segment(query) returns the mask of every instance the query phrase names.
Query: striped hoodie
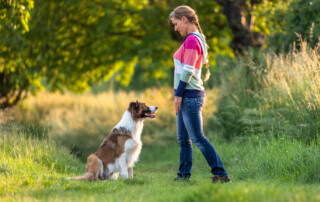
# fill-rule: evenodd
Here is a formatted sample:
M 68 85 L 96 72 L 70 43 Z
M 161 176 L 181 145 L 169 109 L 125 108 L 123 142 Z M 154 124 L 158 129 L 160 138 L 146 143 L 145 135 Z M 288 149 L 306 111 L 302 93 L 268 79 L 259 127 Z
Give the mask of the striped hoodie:
M 189 34 L 186 38 L 181 46 L 174 55 L 174 64 L 175 68 L 174 73 L 174 84 L 175 96 L 188 98 L 197 97 L 204 97 L 205 93 L 203 85 L 203 81 L 201 79 L 201 70 L 202 64 L 204 64 L 208 61 L 206 60 L 207 56 L 207 49 L 204 38 L 201 34 L 194 32 Z

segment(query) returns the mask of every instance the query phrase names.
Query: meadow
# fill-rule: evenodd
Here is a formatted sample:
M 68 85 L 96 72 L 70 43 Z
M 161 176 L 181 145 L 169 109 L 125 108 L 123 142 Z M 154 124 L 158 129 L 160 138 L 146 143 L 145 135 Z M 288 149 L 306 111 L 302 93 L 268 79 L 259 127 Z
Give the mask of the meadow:
M 130 180 L 106 181 L 98 181 L 90 182 L 65 180 L 67 177 L 80 175 L 84 173 L 85 164 L 75 156 L 70 154 L 68 149 L 50 138 L 44 138 L 40 139 L 29 132 L 18 129 L 13 125 L 1 129 L 0 152 L 0 168 L 1 172 L 0 195 L 1 201 L 93 201 L 100 200 L 123 201 L 251 201 L 320 201 L 319 171 L 320 158 L 318 145 L 312 144 L 308 146 L 298 142 L 285 139 L 266 139 L 262 138 L 240 139 L 229 142 L 218 140 L 211 136 L 209 138 L 214 144 L 224 162 L 233 182 L 229 184 L 212 184 L 210 170 L 199 150 L 195 149 L 193 175 L 190 182 L 173 182 L 178 166 L 178 145 L 174 143 L 164 145 L 153 143 L 144 145 L 140 160 L 134 168 L 134 179 Z
M 319 117 L 320 83 L 318 49 L 310 49 L 306 46 L 287 55 L 275 55 L 271 53 L 257 55 L 235 62 L 236 68 L 215 73 L 219 79 L 214 87 L 207 90 L 206 104 L 203 109 L 204 131 L 208 139 L 212 142 L 219 154 L 233 182 L 226 184 L 212 184 L 210 170 L 200 151 L 194 145 L 194 161 L 191 182 L 174 182 L 179 164 L 179 148 L 176 138 L 175 120 L 171 88 L 148 89 L 141 92 L 111 91 L 95 94 L 90 91 L 84 94 L 42 92 L 36 96 L 32 96 L 6 114 L 7 124 L 2 118 L 0 144 L 0 201 L 95 201 L 100 200 L 123 201 L 320 201 L 320 178 Z M 117 124 L 130 101 L 139 100 L 151 105 L 160 107 L 155 120 L 147 120 L 142 134 L 143 148 L 139 161 L 134 168 L 134 179 L 128 180 L 87 182 L 66 180 L 65 178 L 84 174 L 86 156 L 95 151 L 112 127 Z

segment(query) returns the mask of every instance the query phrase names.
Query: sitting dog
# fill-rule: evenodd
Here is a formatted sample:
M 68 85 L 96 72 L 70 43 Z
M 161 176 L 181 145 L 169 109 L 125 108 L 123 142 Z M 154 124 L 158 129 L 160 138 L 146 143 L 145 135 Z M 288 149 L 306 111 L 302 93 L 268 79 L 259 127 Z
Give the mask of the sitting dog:
M 138 102 L 131 102 L 128 107 L 119 123 L 112 129 L 110 134 L 103 141 L 98 150 L 87 158 L 86 171 L 84 176 L 69 178 L 67 179 L 88 180 L 95 180 L 99 179 L 103 180 L 108 179 L 117 179 L 120 171 L 120 174 L 124 179 L 133 178 L 133 167 L 135 162 L 137 162 L 142 147 L 141 136 L 144 120 L 148 118 L 154 119 L 155 117 L 154 113 L 157 111 L 158 107 L 152 106 L 146 106 L 145 103 Z

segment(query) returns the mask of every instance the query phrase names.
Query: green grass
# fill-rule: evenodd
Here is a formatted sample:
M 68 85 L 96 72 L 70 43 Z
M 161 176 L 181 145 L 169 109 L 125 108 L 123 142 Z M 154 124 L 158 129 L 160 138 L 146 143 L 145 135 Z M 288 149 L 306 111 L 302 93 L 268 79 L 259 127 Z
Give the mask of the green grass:
M 148 144 L 143 147 L 140 160 L 134 168 L 134 180 L 102 181 L 87 182 L 81 181 L 71 181 L 64 179 L 67 177 L 80 175 L 84 173 L 85 164 L 69 153 L 67 149 L 49 138 L 38 138 L 39 135 L 30 134 L 24 130 L 18 129 L 14 124 L 1 128 L 0 151 L 0 201 L 28 201 L 32 200 L 49 201 L 96 201 L 100 200 L 109 201 L 250 201 L 320 201 L 320 176 L 319 172 L 320 164 L 320 149 L 314 143 L 307 146 L 298 142 L 284 139 L 265 139 L 260 137 L 250 138 L 239 138 L 229 143 L 218 140 L 211 135 L 208 137 L 213 143 L 220 155 L 233 181 L 231 184 L 211 184 L 209 168 L 199 150 L 194 147 L 194 165 L 192 171 L 193 175 L 190 182 L 173 182 L 179 163 L 179 149 L 177 143 L 171 143 L 167 146 L 160 144 Z

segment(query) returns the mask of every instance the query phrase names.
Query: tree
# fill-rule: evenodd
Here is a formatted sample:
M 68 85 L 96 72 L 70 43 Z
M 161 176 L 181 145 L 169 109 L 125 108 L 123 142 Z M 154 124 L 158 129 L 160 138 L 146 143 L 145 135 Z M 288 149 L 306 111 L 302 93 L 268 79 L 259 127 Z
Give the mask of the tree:
M 173 41 L 169 31 L 169 21 L 168 16 L 174 6 L 164 1 L 98 0 L 91 1 L 81 0 L 52 1 L 48 0 L 39 1 L 35 2 L 36 7 L 30 13 L 29 30 L 20 35 L 21 42 L 15 46 L 8 44 L 1 54 L 3 68 L 0 72 L 6 76 L 1 77 L 2 87 L 1 96 L 6 97 L 5 101 L 1 101 L 1 107 L 7 107 L 16 104 L 23 94 L 31 93 L 43 88 L 52 91 L 61 91 L 68 90 L 76 92 L 81 92 L 93 84 L 102 80 L 107 81 L 113 77 L 123 86 L 128 86 L 131 81 L 131 89 L 136 83 L 142 84 L 161 85 L 163 81 L 167 84 L 171 76 L 170 72 L 173 67 L 172 58 L 173 50 L 179 47 L 179 43 Z M 208 5 L 214 5 L 213 1 L 200 2 L 198 6 L 194 2 L 190 1 L 193 6 L 204 9 L 203 16 L 212 24 L 219 19 L 220 14 L 216 13 L 212 14 Z M 217 51 L 223 48 L 217 40 L 208 41 Z M 4 39 L 10 43 L 14 40 L 6 29 Z M 223 34 L 221 30 L 215 34 L 208 32 L 209 39 Z M 3 71 L 12 69 L 15 63 L 19 64 L 12 73 Z M 4 62 L 9 54 L 13 62 Z M 14 83 L 10 86 L 8 80 L 9 76 Z M 13 94 L 17 95 L 15 99 L 10 98 Z
M 320 10 L 320 0 L 294 0 L 288 7 L 289 11 L 285 17 L 286 19 L 283 25 L 282 31 L 272 35 L 270 39 L 270 43 L 279 51 L 284 50 L 289 51 L 293 45 L 294 41 L 299 48 L 299 44 L 298 40 L 300 40 L 298 36 L 301 36 L 301 39 L 306 40 L 311 47 L 319 45 L 320 39 L 319 41 L 320 31 L 320 18 L 319 14 Z
M 243 55 L 248 47 L 261 48 L 264 46 L 265 34 L 267 34 L 260 31 L 262 30 L 256 31 L 254 30 L 255 24 L 255 17 L 266 17 L 262 15 L 259 16 L 257 12 L 256 13 L 257 6 L 261 6 L 265 8 L 269 11 L 276 5 L 286 3 L 291 1 L 289 0 L 282 0 L 278 1 L 270 0 L 269 1 L 263 0 L 215 0 L 223 7 L 222 12 L 227 16 L 228 22 L 233 34 L 233 38 L 229 46 L 234 50 L 235 54 L 239 55 Z M 276 22 L 272 22 L 268 21 L 271 26 L 278 23 Z M 266 13 L 266 11 L 260 11 L 260 13 Z M 268 8 L 263 6 L 268 5 Z M 272 15 L 268 16 L 272 18 Z
M 148 72 L 151 72 L 163 63 L 164 51 L 171 50 L 172 44 L 167 35 L 160 36 L 163 32 L 162 28 L 164 21 L 160 27 L 152 21 L 154 15 L 153 11 L 162 13 L 165 6 L 160 3 L 155 7 L 151 9 L 146 1 L 137 2 L 128 0 L 102 0 L 88 1 L 84 0 L 50 1 L 37 1 L 35 9 L 30 12 L 32 17 L 28 24 L 30 28 L 18 33 L 15 23 L 9 23 L 10 19 L 15 22 L 21 15 L 9 15 L 15 8 L 19 13 L 26 1 L 13 1 L 1 2 L 1 6 L 5 8 L 2 17 L 2 32 L 4 41 L 0 41 L 1 47 L 0 63 L 1 95 L 0 104 L 2 108 L 14 105 L 25 95 L 29 92 L 35 92 L 43 86 L 47 89 L 53 91 L 62 91 L 66 89 L 71 91 L 80 92 L 86 89 L 92 84 L 103 80 L 108 80 L 117 73 L 117 80 L 123 85 L 128 85 L 138 63 L 142 66 L 148 66 L 151 62 L 150 58 L 154 58 L 154 65 L 149 66 Z M 161 76 L 164 68 L 159 68 L 156 74 Z M 6 23 L 12 26 L 11 31 L 5 28 Z M 147 13 L 152 18 L 144 18 L 143 13 Z M 27 25 L 28 21 L 24 19 L 23 23 Z
M 233 9 L 234 15 L 240 17 L 246 12 L 253 16 L 253 11 L 245 11 L 249 8 L 244 1 L 200 0 L 202 1 L 185 0 L 176 2 L 163 0 L 157 1 L 107 0 L 66 0 L 62 1 L 42 0 L 36 0 L 33 7 L 33 0 L 5 0 L 0 3 L 0 21 L 0 104 L 1 108 L 12 106 L 29 94 L 44 88 L 51 91 L 65 91 L 82 92 L 87 89 L 93 84 L 112 79 L 124 86 L 130 85 L 130 89 L 139 88 L 144 88 L 148 85 L 166 85 L 170 84 L 173 66 L 172 56 L 181 43 L 181 38 L 173 37 L 174 33 L 170 32 L 169 13 L 177 6 L 183 4 L 189 5 L 197 11 L 203 31 L 206 35 L 209 48 L 211 65 L 215 64 L 215 59 L 218 54 L 233 56 L 233 52 L 228 46 L 229 41 L 236 52 L 241 53 L 246 46 L 254 45 L 251 39 L 255 32 L 264 32 L 262 24 L 256 23 L 252 30 L 253 20 L 250 24 L 240 24 L 240 29 L 232 31 L 236 24 L 230 24 L 232 18 L 227 6 Z M 250 42 L 242 43 L 238 33 L 244 33 L 244 39 Z M 227 18 L 219 11 L 222 7 Z M 238 8 L 231 2 L 239 2 Z M 233 41 L 231 33 L 235 33 Z M 258 5 L 266 5 L 262 3 Z
M 30 10 L 33 9 L 33 0 L 17 0 L 13 1 L 9 0 L 2 0 L 0 6 L 0 36 L 1 40 L 0 47 L 0 108 L 5 108 L 14 105 L 25 96 L 24 92 L 36 83 L 32 83 L 32 75 L 30 75 L 28 67 L 28 61 L 23 60 L 25 53 L 24 48 L 25 40 L 24 36 L 29 29 L 28 23 L 30 18 Z

